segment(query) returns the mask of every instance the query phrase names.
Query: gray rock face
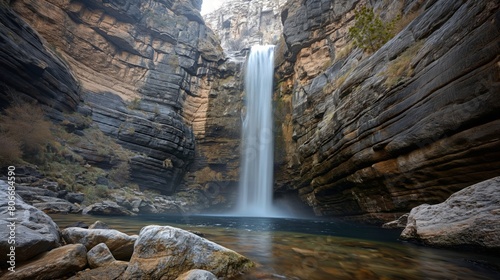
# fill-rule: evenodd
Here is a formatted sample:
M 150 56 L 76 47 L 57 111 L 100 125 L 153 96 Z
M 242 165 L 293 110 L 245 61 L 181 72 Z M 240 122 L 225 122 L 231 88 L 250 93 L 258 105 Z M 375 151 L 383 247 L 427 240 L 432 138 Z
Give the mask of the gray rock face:
M 2 279 L 29 280 L 37 279 L 38 280 L 47 280 L 60 279 L 66 276 L 71 275 L 83 269 L 87 266 L 87 259 L 86 255 L 87 251 L 83 245 L 79 244 L 72 244 L 57 248 L 39 255 L 37 258 L 20 266 L 13 272 L 9 272 L 2 276 Z
M 209 271 L 220 278 L 231 278 L 246 270 L 254 264 L 251 261 L 235 252 L 205 239 L 187 231 L 180 229 L 167 226 L 146 226 L 141 231 L 134 247 L 134 253 L 127 269 L 123 275 L 124 279 L 175 279 L 180 275 L 192 269 L 203 269 Z
M 130 162 L 131 172 L 131 179 L 141 185 L 151 189 L 155 189 L 167 194 L 173 193 L 181 180 L 188 165 L 194 158 L 194 136 L 192 130 L 178 113 L 170 108 L 165 108 L 156 102 L 142 100 L 137 102 L 137 108 L 131 106 L 118 96 L 110 93 L 88 93 L 85 97 L 86 102 L 93 108 L 93 119 L 104 133 L 116 137 L 118 143 L 128 149 L 140 154 L 132 158 Z
M 117 230 L 107 229 L 87 229 L 74 227 L 70 227 L 62 230 L 61 234 L 65 242 L 69 244 L 82 244 L 89 250 L 100 243 L 105 243 L 115 258 L 121 260 L 127 260 L 131 257 L 137 236 L 130 236 Z
M 408 222 L 400 237 L 406 240 L 415 240 L 423 243 L 427 245 L 443 247 L 476 247 L 496 251 L 500 250 L 500 198 L 498 194 L 500 191 L 500 177 L 496 177 L 489 180 L 481 182 L 466 188 L 454 194 L 442 203 L 433 205 L 421 205 L 412 209 L 408 218 Z
M 494 1 L 373 1 L 377 13 L 389 20 L 399 13 L 409 20 L 394 37 L 374 53 L 365 53 L 349 44 L 348 29 L 353 23 L 353 9 L 366 2 L 354 1 L 296 1 L 287 2 L 282 13 L 285 41 L 279 51 L 278 89 L 274 96 L 283 109 L 276 117 L 282 128 L 277 130 L 276 153 L 281 155 L 275 178 L 279 190 L 295 192 L 320 215 L 341 217 L 378 223 L 393 220 L 421 203 L 439 203 L 460 189 L 500 174 L 499 108 L 498 66 L 500 47 L 497 42 L 500 35 L 497 23 L 499 3 Z
M 7 254 L 10 253 L 10 246 L 9 242 L 10 230 L 8 226 L 13 222 L 15 225 L 15 247 L 16 261 L 20 261 L 27 260 L 39 254 L 47 251 L 53 248 L 60 246 L 60 238 L 57 225 L 53 222 L 51 218 L 41 211 L 34 207 L 25 203 L 20 197 L 16 195 L 14 216 L 9 215 L 9 196 L 8 186 L 5 182 L 0 180 L 0 261 L 4 262 L 7 261 Z M 10 216 L 16 218 L 15 220 L 9 220 Z
M 5 106 L 11 102 L 13 98 L 19 98 L 27 100 L 36 100 L 52 113 L 74 111 L 81 99 L 77 82 L 61 58 L 54 52 L 44 46 L 40 37 L 28 24 L 21 19 L 9 8 L 3 6 L 0 10 L 0 23 L 2 27 L 0 31 L 0 47 L 2 55 L 0 57 L 0 95 L 1 107 Z

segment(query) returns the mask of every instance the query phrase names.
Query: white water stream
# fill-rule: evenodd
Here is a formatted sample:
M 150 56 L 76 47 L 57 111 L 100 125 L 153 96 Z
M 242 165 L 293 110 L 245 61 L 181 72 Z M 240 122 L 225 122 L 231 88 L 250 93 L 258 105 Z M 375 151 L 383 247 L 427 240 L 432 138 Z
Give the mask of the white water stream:
M 253 46 L 248 57 L 245 76 L 246 108 L 246 114 L 243 122 L 242 145 L 243 144 L 240 177 L 238 208 L 237 214 L 247 216 L 273 216 L 275 215 L 272 203 L 273 193 L 273 127 L 272 104 L 272 93 L 274 66 L 274 46 L 271 45 L 267 46 Z

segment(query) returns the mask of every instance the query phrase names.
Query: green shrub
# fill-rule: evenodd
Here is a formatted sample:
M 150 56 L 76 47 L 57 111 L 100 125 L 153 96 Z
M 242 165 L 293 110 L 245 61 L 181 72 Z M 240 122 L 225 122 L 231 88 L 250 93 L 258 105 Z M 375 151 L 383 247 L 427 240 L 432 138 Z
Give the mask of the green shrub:
M 354 45 L 368 52 L 375 52 L 389 40 L 394 36 L 393 30 L 395 23 L 399 20 L 399 16 L 389 22 L 384 22 L 379 15 L 375 14 L 374 10 L 363 5 L 361 8 L 355 11 L 354 21 L 355 20 L 354 26 L 350 27 L 348 32 L 353 41 Z
M 420 41 L 415 43 L 398 56 L 398 57 L 389 63 L 386 70 L 385 69 L 384 74 L 387 78 L 384 84 L 386 87 L 390 88 L 396 85 L 403 80 L 413 75 L 413 70 L 411 64 L 412 60 L 424 45 L 424 41 Z

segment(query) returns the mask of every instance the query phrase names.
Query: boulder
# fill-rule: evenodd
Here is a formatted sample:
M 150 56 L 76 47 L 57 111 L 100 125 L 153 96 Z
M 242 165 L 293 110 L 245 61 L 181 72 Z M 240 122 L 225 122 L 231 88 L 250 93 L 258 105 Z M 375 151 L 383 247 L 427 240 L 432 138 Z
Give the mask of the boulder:
M 217 280 L 217 277 L 212 273 L 208 271 L 200 269 L 195 269 L 185 272 L 175 279 L 177 280 Z
M 95 268 L 103 266 L 106 266 L 116 261 L 108 247 L 107 247 L 105 243 L 99 243 L 99 244 L 95 246 L 87 252 L 87 258 L 90 268 Z
M 46 196 L 36 196 L 33 202 L 33 206 L 41 210 L 46 213 L 65 213 L 63 214 L 72 213 L 79 213 L 83 210 L 79 206 L 72 203 L 66 200 L 58 198 Z
M 500 198 L 498 195 L 500 192 L 500 177 L 496 177 L 468 187 L 450 196 L 447 200 L 442 203 L 434 205 L 423 204 L 412 209 L 409 215 L 407 224 L 400 237 L 405 240 L 415 240 L 427 245 L 445 247 L 472 247 L 498 251 L 500 247 Z
M 153 225 L 142 228 L 134 247 L 134 251 L 128 267 L 123 276 L 124 279 L 175 279 L 181 274 L 193 269 L 203 269 L 209 271 L 220 278 L 231 278 L 249 269 L 253 264 L 249 259 L 231 250 L 184 230 L 168 226 L 160 226 Z
M 110 264 L 106 266 L 102 266 L 97 268 L 91 269 L 86 270 L 78 272 L 75 276 L 67 279 L 69 280 L 78 280 L 101 279 L 124 279 L 120 277 L 123 273 L 127 267 L 128 262 L 122 261 L 115 261 Z
M 86 250 L 84 246 L 80 244 L 71 244 L 51 250 L 51 251 L 42 253 L 34 259 L 18 267 L 16 267 L 15 272 L 9 272 L 2 276 L 2 279 L 8 280 L 13 279 L 20 280 L 24 279 L 29 280 L 35 279 L 40 280 L 48 279 L 46 280 L 59 279 L 65 276 L 71 275 L 85 268 L 87 264 Z
M 15 195 L 15 200 L 9 200 L 10 197 L 8 184 L 0 180 L 0 260 L 3 264 L 7 259 L 7 254 L 11 245 L 8 238 L 12 234 L 9 225 L 13 222 L 15 226 L 15 247 L 16 261 L 28 260 L 36 255 L 56 247 L 61 246 L 59 242 L 60 238 L 57 226 L 50 217 L 41 211 L 34 207 L 25 203 L 20 196 Z M 10 216 L 8 201 L 15 201 L 15 207 L 14 216 Z
M 88 206 L 83 209 L 82 214 L 99 215 L 123 215 L 121 216 L 130 215 L 134 215 L 134 214 L 123 207 L 119 206 L 117 203 L 112 201 L 107 200 L 102 202 L 93 204 Z
M 89 250 L 100 243 L 105 243 L 115 258 L 121 260 L 129 260 L 132 255 L 134 247 L 134 243 L 137 239 L 137 235 L 130 236 L 117 230 L 109 229 L 87 229 L 75 227 L 65 228 L 61 233 L 63 238 L 66 243 L 71 244 L 79 243 L 84 245 Z

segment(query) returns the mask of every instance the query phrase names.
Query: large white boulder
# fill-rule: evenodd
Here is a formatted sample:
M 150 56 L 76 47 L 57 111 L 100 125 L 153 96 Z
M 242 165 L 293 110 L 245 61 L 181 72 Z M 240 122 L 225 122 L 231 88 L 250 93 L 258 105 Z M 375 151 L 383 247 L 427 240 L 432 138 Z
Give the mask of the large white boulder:
M 181 229 L 168 226 L 158 226 L 153 225 L 142 228 L 134 247 L 134 251 L 128 267 L 123 276 L 124 279 L 163 279 L 161 280 L 175 279 L 182 274 L 193 269 L 201 269 L 209 271 L 220 278 L 231 278 L 245 271 L 253 265 L 251 261 L 245 257 L 233 251 L 192 233 Z

